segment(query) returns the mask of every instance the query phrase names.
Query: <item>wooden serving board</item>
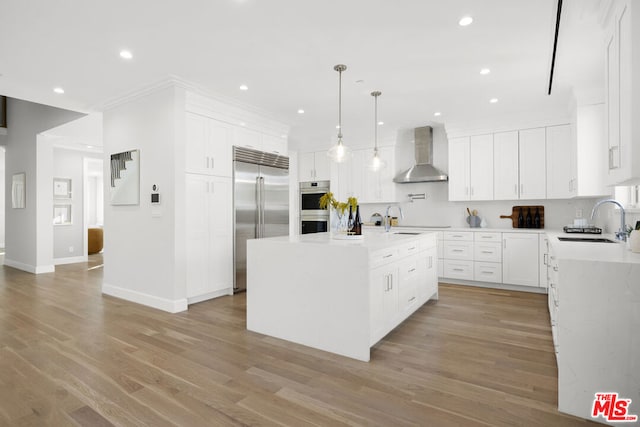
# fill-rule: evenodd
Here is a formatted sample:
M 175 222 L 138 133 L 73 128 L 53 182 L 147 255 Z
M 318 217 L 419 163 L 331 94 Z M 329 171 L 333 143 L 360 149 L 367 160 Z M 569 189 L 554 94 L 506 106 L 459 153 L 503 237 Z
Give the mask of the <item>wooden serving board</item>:
M 531 206 L 513 206 L 511 215 L 501 215 L 500 218 L 512 220 L 512 228 L 518 228 L 518 217 L 522 209 L 523 216 L 526 218 L 527 212 L 530 208 L 532 219 L 535 214 L 537 208 L 540 216 L 540 228 L 544 228 L 544 206 L 536 205 Z M 526 228 L 523 224 L 522 228 Z

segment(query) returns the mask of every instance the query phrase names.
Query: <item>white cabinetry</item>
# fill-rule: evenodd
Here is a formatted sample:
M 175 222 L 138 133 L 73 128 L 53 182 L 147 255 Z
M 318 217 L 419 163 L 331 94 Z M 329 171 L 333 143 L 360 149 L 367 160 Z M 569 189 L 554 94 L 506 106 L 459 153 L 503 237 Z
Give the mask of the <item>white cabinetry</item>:
M 574 193 L 575 180 L 572 166 L 575 162 L 572 155 L 572 133 L 570 125 L 546 127 L 546 195 L 547 199 L 566 199 L 571 197 Z
M 602 141 L 606 141 L 605 130 L 605 111 L 604 104 L 585 105 L 576 107 L 573 117 L 574 130 L 572 134 L 572 150 L 571 155 L 572 179 L 571 188 L 572 196 L 583 197 L 590 197 L 610 195 L 611 189 L 605 186 L 607 178 L 607 162 L 602 160 L 607 158 L 607 148 Z
M 636 141 L 640 134 L 640 124 L 637 119 L 640 104 L 638 84 L 633 85 L 633 78 L 638 79 L 638 64 L 640 64 L 640 38 L 634 30 L 640 23 L 640 7 L 637 3 L 630 0 L 615 0 L 608 3 L 610 11 L 605 42 L 605 92 L 607 127 L 608 155 L 608 181 L 609 185 L 620 184 L 640 179 L 640 150 Z
M 533 199 L 544 199 L 546 195 L 546 169 L 545 128 L 530 129 L 510 132 L 503 132 L 494 134 L 494 200 Z
M 518 139 L 518 131 L 513 131 L 509 132 L 494 133 L 494 200 L 514 200 L 519 198 L 519 194 Z
M 329 160 L 325 151 L 320 152 L 316 152 L 300 153 L 298 157 L 299 171 L 299 181 L 309 181 L 330 180 L 330 173 Z
M 503 248 L 502 273 L 502 281 L 507 284 L 531 286 L 535 287 L 539 286 L 539 262 L 538 233 L 512 233 L 506 232 L 502 234 Z
M 546 172 L 545 165 L 546 161 L 545 138 L 545 128 L 537 128 L 519 131 L 519 163 L 520 199 L 544 199 L 546 196 Z
M 187 296 L 189 304 L 218 296 L 233 293 L 233 281 L 232 270 L 233 266 L 232 221 L 231 207 L 232 193 L 231 179 L 226 177 L 218 177 L 195 174 L 186 174 L 186 233 L 187 245 L 186 262 Z
M 540 234 L 539 237 L 539 286 L 543 288 L 548 288 L 548 274 L 547 270 L 549 261 L 548 260 L 548 239 L 546 234 Z
M 390 326 L 393 322 L 395 316 L 398 309 L 398 292 L 399 288 L 398 277 L 399 268 L 396 262 L 371 270 L 371 323 L 373 342 L 376 342 L 391 330 Z
M 197 114 L 187 112 L 186 117 L 185 172 L 230 177 L 232 173 L 232 161 L 231 150 L 234 132 L 232 125 Z
M 449 145 L 449 200 L 492 200 L 494 196 L 493 177 L 489 171 L 493 171 L 493 134 L 451 139 Z
M 361 150 L 354 150 L 350 161 L 343 163 L 330 163 L 332 191 L 338 200 L 346 201 L 347 197 L 357 197 L 359 204 L 372 203 L 396 203 L 395 188 L 393 181 L 395 158 L 395 152 L 394 147 L 379 147 L 379 157 L 386 162 L 386 167 L 375 172 L 368 169 L 368 164 L 373 154 L 373 149 Z

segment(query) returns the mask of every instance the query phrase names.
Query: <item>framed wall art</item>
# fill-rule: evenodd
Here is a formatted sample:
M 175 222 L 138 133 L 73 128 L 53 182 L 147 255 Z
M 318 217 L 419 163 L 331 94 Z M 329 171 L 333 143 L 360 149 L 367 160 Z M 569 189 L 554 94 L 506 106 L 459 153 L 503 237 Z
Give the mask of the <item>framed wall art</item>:
M 13 174 L 12 179 L 11 195 L 12 197 L 12 209 L 21 209 L 25 208 L 26 204 L 26 174 L 24 172 Z
M 140 186 L 139 167 L 139 162 L 140 150 L 133 150 L 119 153 L 111 154 L 110 159 L 110 197 L 111 205 L 139 205 L 139 190 Z
M 55 199 L 71 199 L 72 195 L 72 180 L 64 178 L 53 178 L 53 195 Z

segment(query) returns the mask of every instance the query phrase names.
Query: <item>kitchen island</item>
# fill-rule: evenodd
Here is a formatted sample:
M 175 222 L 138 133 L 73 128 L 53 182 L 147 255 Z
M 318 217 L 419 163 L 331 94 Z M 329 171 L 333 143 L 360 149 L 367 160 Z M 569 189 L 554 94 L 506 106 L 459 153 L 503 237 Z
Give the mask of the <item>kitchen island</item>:
M 329 233 L 298 235 L 252 240 L 247 241 L 247 329 L 256 332 L 364 361 L 369 361 L 371 347 L 430 299 L 438 299 L 436 235 L 430 232 L 405 234 L 370 232 L 364 235 L 362 240 L 344 240 L 332 239 Z

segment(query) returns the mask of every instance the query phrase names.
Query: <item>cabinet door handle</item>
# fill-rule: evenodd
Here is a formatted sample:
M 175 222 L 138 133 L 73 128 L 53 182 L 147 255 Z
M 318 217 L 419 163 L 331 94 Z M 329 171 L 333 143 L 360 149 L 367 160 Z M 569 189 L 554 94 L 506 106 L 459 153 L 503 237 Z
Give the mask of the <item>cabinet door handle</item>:
M 481 236 L 481 238 L 486 239 L 490 239 L 493 237 L 491 236 Z
M 408 248 L 408 250 L 414 250 L 417 248 L 415 246 L 413 247 Z
M 462 238 L 465 236 L 459 235 L 452 235 L 453 238 Z
M 451 251 L 456 252 L 463 252 L 463 250 L 459 249 L 454 249 Z
M 463 272 L 464 270 L 460 268 L 453 268 L 454 272 L 455 271 Z
M 491 274 L 492 276 L 493 272 L 491 271 L 481 271 L 482 274 Z
M 389 275 L 390 283 L 390 290 L 394 289 L 393 288 L 393 275 Z
M 553 266 L 553 270 L 557 272 L 558 271 L 558 267 L 557 266 Z
M 514 194 L 517 195 L 518 195 L 518 186 L 516 183 L 514 186 Z
M 492 254 L 495 252 L 491 251 L 481 251 L 481 253 L 486 254 Z
M 470 195 L 473 196 L 474 194 L 474 189 L 472 185 L 470 188 Z
M 467 185 L 465 188 L 465 195 L 469 195 L 469 188 Z
M 213 169 L 215 168 L 214 163 L 214 158 L 212 157 L 210 157 L 210 168 Z
M 412 268 L 408 270 L 409 273 L 413 272 L 417 269 L 416 268 Z
M 548 254 L 545 253 L 543 256 L 543 263 L 544 265 L 548 265 L 547 258 L 548 258 Z
M 388 254 L 383 256 L 384 259 L 389 258 L 393 256 L 393 254 Z
M 409 303 L 415 300 L 417 298 L 414 296 L 412 297 L 408 300 Z

